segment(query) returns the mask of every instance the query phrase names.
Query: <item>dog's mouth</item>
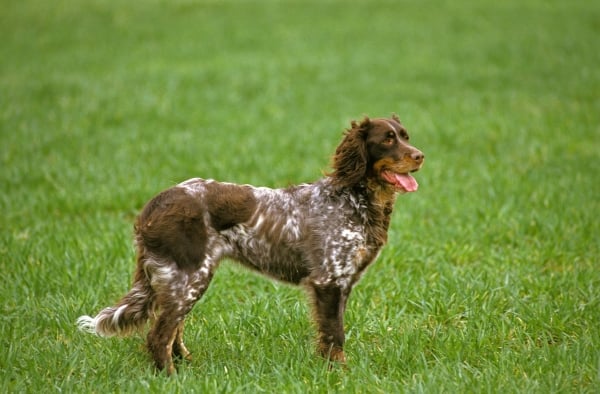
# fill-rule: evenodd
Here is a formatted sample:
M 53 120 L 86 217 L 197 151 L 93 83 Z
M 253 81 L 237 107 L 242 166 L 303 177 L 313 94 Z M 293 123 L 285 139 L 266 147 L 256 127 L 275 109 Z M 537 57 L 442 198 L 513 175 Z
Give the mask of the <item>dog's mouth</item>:
M 409 192 L 415 192 L 418 188 L 418 184 L 414 177 L 407 173 L 397 173 L 387 170 L 381 172 L 382 178 L 387 182 L 395 187 L 396 191 Z

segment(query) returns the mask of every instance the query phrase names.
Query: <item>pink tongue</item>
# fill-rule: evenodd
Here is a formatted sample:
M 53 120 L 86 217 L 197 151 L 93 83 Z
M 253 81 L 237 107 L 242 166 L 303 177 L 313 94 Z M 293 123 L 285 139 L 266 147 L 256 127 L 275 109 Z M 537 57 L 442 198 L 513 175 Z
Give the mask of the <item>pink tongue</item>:
M 418 188 L 418 184 L 416 180 L 411 175 L 407 174 L 394 174 L 394 178 L 396 182 L 396 186 L 400 185 L 400 186 L 408 192 L 413 192 L 417 190 Z

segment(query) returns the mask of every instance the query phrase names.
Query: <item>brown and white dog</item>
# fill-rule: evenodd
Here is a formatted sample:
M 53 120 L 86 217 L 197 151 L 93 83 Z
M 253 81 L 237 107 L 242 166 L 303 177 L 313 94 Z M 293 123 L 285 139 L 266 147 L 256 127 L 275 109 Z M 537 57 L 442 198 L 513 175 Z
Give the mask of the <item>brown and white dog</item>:
M 350 292 L 387 240 L 388 228 L 397 193 L 416 192 L 418 185 L 410 173 L 421 169 L 425 155 L 409 144 L 408 133 L 395 115 L 390 118 L 372 119 L 366 118 L 360 122 L 352 122 L 333 158 L 333 172 L 316 182 L 280 189 L 240 185 L 196 178 L 188 180 L 158 194 L 144 208 L 134 224 L 137 249 L 137 263 L 132 288 L 115 306 L 105 308 L 94 317 L 83 316 L 78 319 L 80 329 L 103 336 L 126 335 L 143 327 L 148 319 L 153 323 L 147 337 L 147 347 L 158 369 L 174 373 L 173 354 L 190 360 L 190 354 L 183 341 L 184 319 L 206 290 L 220 261 L 228 258 L 283 282 L 302 285 L 310 294 L 319 335 L 318 350 L 321 355 L 333 361 L 345 362 L 343 317 Z

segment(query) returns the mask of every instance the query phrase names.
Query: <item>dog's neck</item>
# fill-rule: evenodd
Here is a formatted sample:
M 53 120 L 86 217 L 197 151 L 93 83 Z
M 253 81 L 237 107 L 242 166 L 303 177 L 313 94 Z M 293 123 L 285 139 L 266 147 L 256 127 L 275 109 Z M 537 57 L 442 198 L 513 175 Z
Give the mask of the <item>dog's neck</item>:
M 385 185 L 371 179 L 369 179 L 350 187 L 338 189 L 339 195 L 345 195 L 354 200 L 358 214 L 366 226 L 367 230 L 367 240 L 368 244 L 377 249 L 384 245 L 387 241 L 387 233 L 397 195 L 396 190 L 389 185 Z
M 368 218 L 370 230 L 369 235 L 373 244 L 379 247 L 384 245 L 387 241 L 387 233 L 391 219 L 397 194 L 393 188 L 388 186 L 373 182 L 367 189 L 368 212 Z

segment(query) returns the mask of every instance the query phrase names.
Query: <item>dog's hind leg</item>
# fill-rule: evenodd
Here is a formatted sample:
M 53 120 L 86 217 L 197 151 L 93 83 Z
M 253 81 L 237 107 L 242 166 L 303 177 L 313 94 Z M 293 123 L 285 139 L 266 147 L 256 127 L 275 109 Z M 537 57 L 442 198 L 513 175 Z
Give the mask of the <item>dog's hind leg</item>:
M 166 370 L 168 376 L 176 371 L 173 362 L 173 355 L 178 355 L 189 360 L 190 354 L 183 342 L 183 327 L 185 317 L 204 293 L 212 278 L 212 270 L 207 267 L 194 271 L 179 268 L 174 262 L 165 264 L 148 265 L 148 271 L 151 278 L 151 283 L 156 295 L 155 304 L 158 311 L 158 316 L 147 336 L 147 346 L 158 370 Z
M 172 357 L 172 350 L 179 322 L 176 320 L 172 320 L 173 314 L 162 312 L 158 319 L 148 334 L 147 341 L 148 350 L 149 350 L 154 360 L 155 365 L 158 370 L 165 370 L 169 376 L 175 372 L 175 368 Z
M 192 357 L 190 352 L 185 345 L 183 341 L 184 321 L 182 321 L 179 325 L 177 329 L 175 340 L 173 344 L 173 355 L 181 358 L 188 361 L 192 361 Z

